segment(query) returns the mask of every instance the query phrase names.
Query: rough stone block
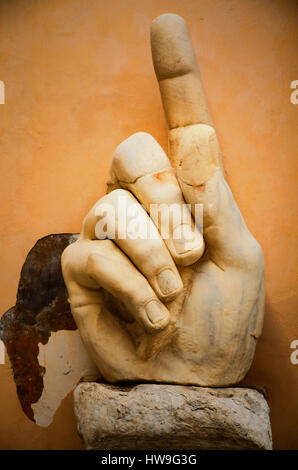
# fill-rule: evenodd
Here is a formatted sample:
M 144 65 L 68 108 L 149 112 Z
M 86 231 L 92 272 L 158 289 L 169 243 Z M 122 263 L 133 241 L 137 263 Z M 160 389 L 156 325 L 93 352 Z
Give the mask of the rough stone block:
M 74 392 L 74 409 L 79 433 L 84 442 L 86 449 L 103 450 L 143 449 L 141 450 L 196 449 L 204 450 L 225 449 L 235 450 L 242 449 L 272 449 L 272 444 L 269 408 L 263 394 L 252 388 L 207 388 L 188 386 L 149 384 L 142 384 L 134 386 L 115 386 L 96 383 L 82 383 L 77 386 Z

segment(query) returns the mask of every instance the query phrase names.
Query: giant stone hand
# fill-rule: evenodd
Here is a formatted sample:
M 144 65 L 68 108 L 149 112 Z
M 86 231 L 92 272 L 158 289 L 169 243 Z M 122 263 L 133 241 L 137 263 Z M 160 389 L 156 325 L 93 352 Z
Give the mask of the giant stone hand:
M 192 44 L 184 20 L 177 15 L 167 14 L 159 17 L 152 23 L 151 36 L 153 60 L 169 130 L 169 160 L 155 140 L 148 134 L 140 132 L 130 137 L 118 146 L 113 156 L 108 184 L 108 194 L 98 201 L 85 218 L 79 239 L 65 250 L 62 257 L 63 276 L 68 290 L 72 313 L 86 347 L 105 379 L 111 382 L 124 381 L 149 381 L 208 386 L 222 386 L 234 384 L 242 379 L 251 365 L 257 340 L 262 329 L 264 309 L 264 268 L 262 250 L 247 228 L 224 177 L 218 143 L 209 113 Z M 143 239 L 120 235 L 120 220 L 123 214 L 119 208 L 120 200 L 157 236 Z M 191 205 L 192 210 L 200 204 L 203 208 L 203 238 L 190 213 L 184 213 L 181 239 L 175 235 L 182 227 L 176 224 L 174 214 L 186 203 Z M 115 210 L 116 219 L 111 219 L 115 234 L 115 239 L 104 239 L 104 227 L 97 223 L 102 220 L 103 208 L 108 206 Z M 168 217 L 169 237 L 163 237 L 163 218 L 148 215 L 151 204 L 162 205 L 161 216 L 166 207 L 174 205 L 175 209 Z

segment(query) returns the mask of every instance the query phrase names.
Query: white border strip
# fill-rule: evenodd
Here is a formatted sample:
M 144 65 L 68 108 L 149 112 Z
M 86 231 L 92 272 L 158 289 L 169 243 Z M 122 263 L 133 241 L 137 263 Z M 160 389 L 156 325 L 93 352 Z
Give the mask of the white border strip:
M 0 338 L 0 365 L 3 364 L 5 364 L 5 349 L 4 344 Z

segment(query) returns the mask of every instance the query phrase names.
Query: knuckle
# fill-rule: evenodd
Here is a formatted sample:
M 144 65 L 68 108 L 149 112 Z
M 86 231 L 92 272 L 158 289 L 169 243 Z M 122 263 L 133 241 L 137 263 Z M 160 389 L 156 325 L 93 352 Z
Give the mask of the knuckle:
M 79 248 L 77 242 L 74 242 L 66 247 L 62 253 L 61 258 L 61 262 L 62 268 L 63 270 L 66 266 L 71 266 L 74 262 L 75 257 L 76 258 L 75 254 L 76 254 Z
M 137 132 L 118 145 L 112 157 L 111 172 L 120 182 L 127 183 L 133 183 L 139 178 L 148 174 L 170 167 L 169 161 L 163 150 L 154 137 L 147 133 L 143 132 Z
M 118 203 L 119 198 L 124 197 L 126 198 L 130 196 L 130 192 L 126 190 L 121 188 L 118 188 L 113 190 L 101 198 L 96 204 L 94 209 L 94 213 L 95 215 L 99 215 L 99 213 L 105 204 L 109 204 L 114 205 Z
M 253 270 L 257 270 L 265 268 L 264 267 L 264 258 L 262 249 L 259 243 L 253 238 L 253 240 L 248 261 L 248 263 L 249 267 Z
M 181 128 L 173 129 L 170 133 L 170 141 L 171 155 L 179 177 L 187 184 L 194 186 L 201 184 L 208 180 L 211 176 L 219 167 L 219 148 L 215 131 L 212 126 L 204 124 L 196 124 Z
M 87 255 L 86 272 L 89 276 L 90 275 L 95 272 L 98 272 L 98 269 L 100 265 L 99 262 L 101 261 L 101 257 L 99 253 L 96 253 L 92 252 L 94 253 L 90 253 Z
M 261 274 L 264 270 L 264 258 L 262 249 L 260 245 L 252 235 L 251 233 L 247 231 L 247 236 L 244 237 L 242 241 L 242 255 L 238 258 L 238 262 L 244 271 L 251 273 L 255 273 L 260 272 Z

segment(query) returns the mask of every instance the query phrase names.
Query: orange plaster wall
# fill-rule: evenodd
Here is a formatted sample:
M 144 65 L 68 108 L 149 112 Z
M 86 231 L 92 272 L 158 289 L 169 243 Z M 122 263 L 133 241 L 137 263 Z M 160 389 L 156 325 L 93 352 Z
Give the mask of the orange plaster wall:
M 267 390 L 270 407 L 275 448 L 298 448 L 298 366 L 290 363 L 290 342 L 298 338 L 297 297 L 297 190 L 298 106 L 290 102 L 290 83 L 298 78 L 297 31 L 298 10 L 296 0 L 0 0 L 0 78 L 6 84 L 6 104 L 0 106 L 1 241 L 0 306 L 1 314 L 14 304 L 19 274 L 26 255 L 37 239 L 51 233 L 79 231 L 84 214 L 104 192 L 109 162 L 115 146 L 132 133 L 142 130 L 149 132 L 167 149 L 167 133 L 151 61 L 149 35 L 150 22 L 161 13 L 172 12 L 183 15 L 190 28 L 221 147 L 228 181 L 250 229 L 261 244 L 265 255 L 267 284 L 267 309 L 263 335 L 258 345 L 254 363 L 244 383 L 263 386 Z M 21 413 L 9 365 L 0 365 L 0 449 L 77 449 L 82 447 L 76 432 L 70 396 L 65 399 L 49 428 L 39 428 Z

